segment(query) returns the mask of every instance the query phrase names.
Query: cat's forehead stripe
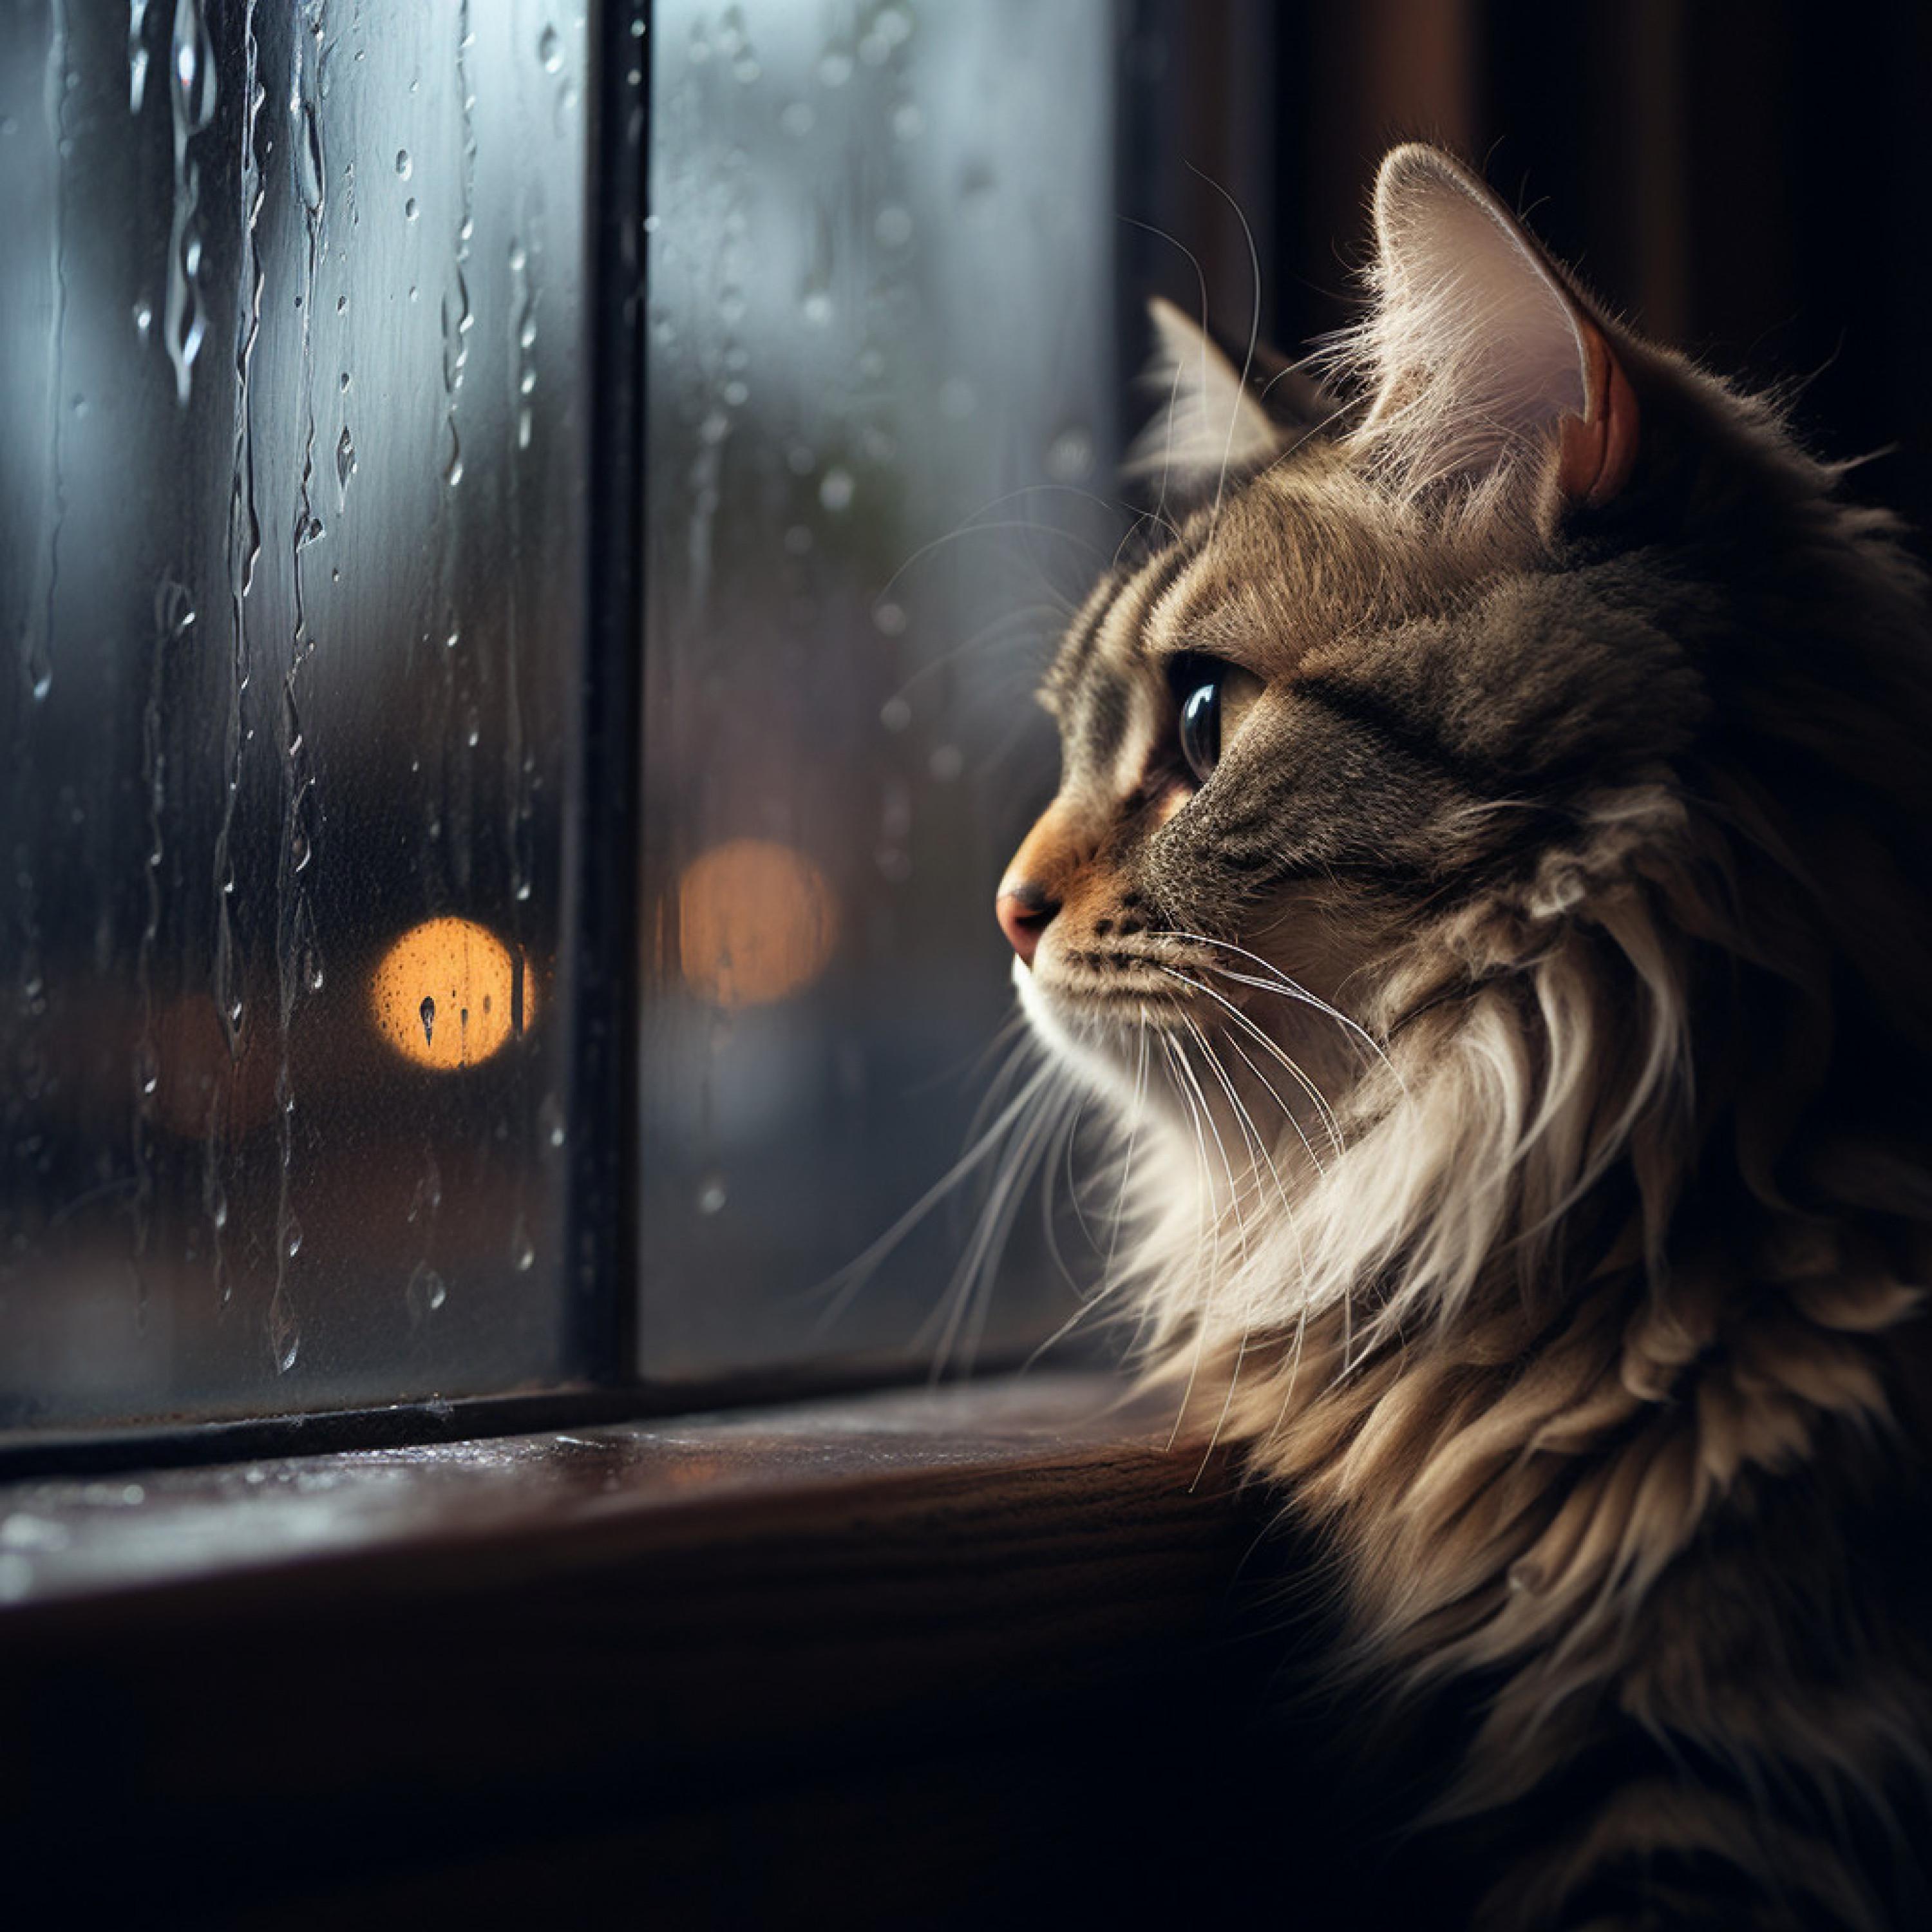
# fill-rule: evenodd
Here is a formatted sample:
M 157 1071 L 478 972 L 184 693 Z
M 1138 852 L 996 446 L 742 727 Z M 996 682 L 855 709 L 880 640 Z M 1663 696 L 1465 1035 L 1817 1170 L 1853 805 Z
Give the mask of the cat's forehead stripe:
M 1090 651 L 1105 650 L 1117 663 L 1130 663 L 1137 655 L 1137 644 L 1153 610 L 1197 554 L 1194 546 L 1178 543 L 1154 557 L 1131 578 L 1089 639 Z

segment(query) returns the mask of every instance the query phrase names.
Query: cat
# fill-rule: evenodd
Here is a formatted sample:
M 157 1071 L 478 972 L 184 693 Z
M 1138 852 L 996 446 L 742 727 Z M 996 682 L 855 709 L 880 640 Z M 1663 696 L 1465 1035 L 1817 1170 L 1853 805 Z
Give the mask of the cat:
M 1341 1611 L 1332 1675 L 1388 1716 L 1460 1696 L 1469 1728 L 1419 1826 L 1483 1826 L 1480 1926 L 1932 1924 L 1918 1852 L 1931 1766 L 1917 1487 L 1929 1430 L 1923 1286 L 1932 1276 L 1932 652 L 1925 587 L 1889 515 L 1852 503 L 1765 399 L 1746 395 L 1617 322 L 1468 169 L 1430 146 L 1401 146 L 1380 166 L 1366 319 L 1329 348 L 1325 376 L 1236 366 L 1175 310 L 1156 308 L 1168 400 L 1141 452 L 1164 495 L 1069 628 L 1041 693 L 1063 740 L 1058 794 L 1019 848 L 996 901 L 1030 1029 L 1111 1120 L 1126 1279 L 1143 1357 L 1318 1544 Z

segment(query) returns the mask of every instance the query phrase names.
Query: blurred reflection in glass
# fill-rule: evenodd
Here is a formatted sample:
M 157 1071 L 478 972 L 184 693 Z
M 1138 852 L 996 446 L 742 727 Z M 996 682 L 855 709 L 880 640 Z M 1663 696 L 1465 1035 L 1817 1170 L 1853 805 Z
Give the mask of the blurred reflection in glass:
M 644 926 L 650 969 L 643 1072 L 645 1368 L 667 1379 L 804 1355 L 916 1357 L 965 1242 L 972 1204 L 932 1216 L 842 1305 L 815 1290 L 857 1256 L 958 1156 L 982 1082 L 970 1076 L 1010 1011 L 1004 952 L 988 914 L 995 875 L 1053 765 L 1049 735 L 1030 699 L 1041 652 L 1123 527 L 1107 496 L 1113 458 L 1114 8 L 1097 0 L 717 8 L 679 0 L 656 9 L 651 218 Z M 1064 1317 L 1067 1300 L 1030 1216 L 1016 1234 L 985 1341 L 1007 1348 Z

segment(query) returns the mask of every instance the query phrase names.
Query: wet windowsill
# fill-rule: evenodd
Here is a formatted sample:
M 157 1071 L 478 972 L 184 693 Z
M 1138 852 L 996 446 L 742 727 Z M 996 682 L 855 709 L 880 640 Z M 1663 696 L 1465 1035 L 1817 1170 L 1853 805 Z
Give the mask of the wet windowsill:
M 840 1787 L 884 1752 L 946 1766 L 973 1739 L 1002 1738 L 1030 1763 L 1059 1714 L 1215 1669 L 1228 1589 L 1256 1526 L 1223 1460 L 1167 1440 L 1172 1410 L 1129 1402 L 1105 1376 L 1062 1375 L 819 1401 L 757 1412 L 122 1476 L 42 1479 L 0 1490 L 0 1720 L 22 1744 L 0 1767 L 0 1805 L 46 1826 L 116 1798 L 161 1861 L 216 1819 L 254 1822 L 265 1858 L 292 1801 L 348 1831 L 318 1870 L 358 1899 L 418 1869 L 475 1872 L 479 1842 L 604 1822 L 613 1789 L 656 1794 L 620 1836 L 661 1832 L 694 1790 L 712 1822 L 737 1816 L 746 1785 L 792 1791 L 808 1764 Z M 228 1905 L 290 1895 L 244 1860 L 222 1868 Z

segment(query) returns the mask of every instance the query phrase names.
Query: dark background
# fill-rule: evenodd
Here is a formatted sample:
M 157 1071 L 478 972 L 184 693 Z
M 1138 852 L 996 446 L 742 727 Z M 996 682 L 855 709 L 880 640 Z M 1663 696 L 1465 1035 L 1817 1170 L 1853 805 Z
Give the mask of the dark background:
M 1244 340 L 1254 296 L 1245 242 L 1216 182 L 1240 201 L 1260 248 L 1263 336 L 1289 350 L 1351 319 L 1355 268 L 1368 249 L 1367 196 L 1378 157 L 1398 140 L 1433 139 L 1472 161 L 1616 314 L 1718 372 L 1790 394 L 1802 440 L 1828 458 L 1883 454 L 1852 483 L 1858 496 L 1894 505 L 1922 532 L 1932 521 L 1932 368 L 1924 349 L 1929 270 L 1922 136 L 1932 91 L 1932 7 L 1826 7 L 1796 0 L 1592 0 L 1579 5 L 1456 0 L 1364 0 L 1345 8 L 1314 0 L 1141 0 L 1130 58 L 1143 99 L 1166 101 L 1162 140 L 1124 142 L 1124 200 L 1200 257 L 1216 332 Z M 1198 310 L 1194 271 L 1169 244 L 1136 232 L 1141 280 Z

